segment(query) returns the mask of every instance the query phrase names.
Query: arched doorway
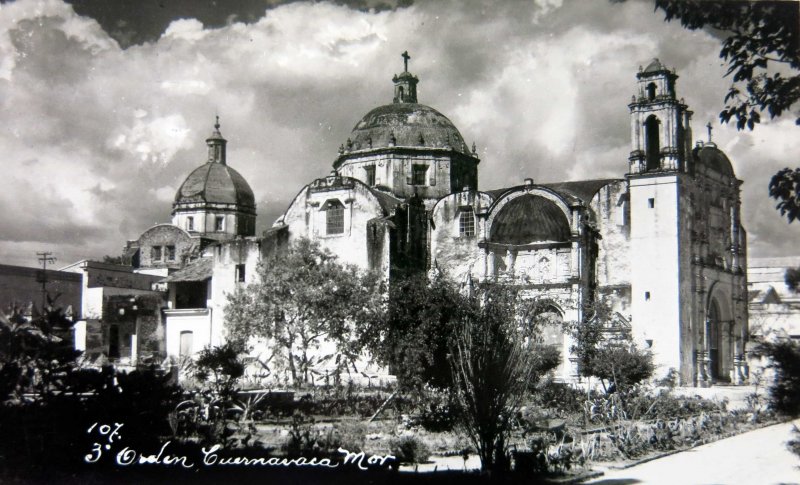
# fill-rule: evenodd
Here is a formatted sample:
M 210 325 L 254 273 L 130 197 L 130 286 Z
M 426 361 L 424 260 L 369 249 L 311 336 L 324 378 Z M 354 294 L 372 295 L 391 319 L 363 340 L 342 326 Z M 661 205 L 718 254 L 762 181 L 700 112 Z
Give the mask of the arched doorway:
M 535 313 L 535 318 L 538 324 L 539 341 L 542 345 L 558 351 L 560 358 L 560 362 L 554 371 L 556 378 L 565 378 L 565 343 L 564 320 L 562 311 L 553 303 L 546 302 L 541 302 Z
M 709 359 L 710 362 L 709 367 L 710 376 L 713 381 L 725 379 L 726 377 L 723 371 L 722 354 L 722 334 L 720 310 L 719 305 L 716 299 L 712 298 L 709 305 L 707 321 L 707 331 Z

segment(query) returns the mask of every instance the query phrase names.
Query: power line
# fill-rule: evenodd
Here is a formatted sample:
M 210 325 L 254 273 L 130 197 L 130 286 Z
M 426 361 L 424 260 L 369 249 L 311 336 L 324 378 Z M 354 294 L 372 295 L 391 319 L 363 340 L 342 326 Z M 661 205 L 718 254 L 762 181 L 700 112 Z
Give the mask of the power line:
M 53 252 L 37 252 L 38 260 L 42 265 L 42 310 L 43 312 L 46 311 L 47 305 L 47 272 L 47 263 L 54 264 L 57 258 L 52 257 Z

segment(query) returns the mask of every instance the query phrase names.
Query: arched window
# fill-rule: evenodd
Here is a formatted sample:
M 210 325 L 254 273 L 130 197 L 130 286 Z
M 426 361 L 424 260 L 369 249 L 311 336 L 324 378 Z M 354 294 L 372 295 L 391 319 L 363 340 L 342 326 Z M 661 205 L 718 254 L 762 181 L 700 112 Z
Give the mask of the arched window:
M 644 124 L 645 128 L 646 156 L 646 171 L 659 169 L 660 163 L 659 120 L 656 116 L 652 115 L 647 118 Z
M 656 91 L 656 85 L 655 83 L 651 83 L 647 85 L 647 96 L 648 100 L 653 100 L 655 99 Z
M 179 339 L 179 357 L 190 357 L 193 353 L 193 331 L 181 331 Z
M 475 219 L 474 214 L 472 208 L 467 208 L 462 210 L 461 211 L 459 217 L 459 236 L 475 236 Z
M 339 200 L 334 199 L 326 201 L 322 209 L 326 215 L 326 235 L 332 235 L 344 233 L 344 206 Z

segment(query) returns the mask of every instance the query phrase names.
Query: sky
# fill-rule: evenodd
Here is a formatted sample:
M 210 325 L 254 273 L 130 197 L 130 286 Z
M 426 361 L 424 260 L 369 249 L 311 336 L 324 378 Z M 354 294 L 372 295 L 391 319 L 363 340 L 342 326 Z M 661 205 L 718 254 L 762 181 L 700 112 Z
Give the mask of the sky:
M 292 2 L 252 0 L 204 2 L 143 0 L 139 2 L 99 1 L 22 0 L 0 4 L 0 151 L 3 155 L 0 197 L 0 264 L 37 266 L 36 251 L 52 251 L 60 266 L 79 260 L 120 254 L 124 245 L 155 223 L 169 222 L 172 201 L 183 179 L 206 159 L 205 141 L 218 114 L 228 146 L 228 164 L 247 178 L 256 196 L 259 232 L 268 228 L 305 184 L 329 173 L 338 149 L 360 118 L 372 108 L 392 102 L 392 76 L 402 71 L 402 51 L 411 53 L 410 70 L 419 77 L 418 99 L 451 118 L 469 145 L 476 143 L 480 157 L 479 188 L 485 190 L 520 184 L 526 176 L 544 182 L 625 176 L 630 145 L 629 101 L 636 88 L 636 71 L 655 57 L 678 73 L 677 92 L 694 112 L 694 139 L 707 140 L 706 122 L 714 123 L 713 141 L 727 153 L 742 184 L 742 209 L 750 257 L 796 255 L 800 223 L 789 224 L 776 210 L 766 191 L 771 174 L 786 166 L 797 166 L 800 138 L 792 116 L 765 122 L 750 133 L 717 123 L 729 82 L 719 55 L 720 40 L 709 32 L 684 30 L 677 22 L 667 23 L 649 0 L 538 0 L 493 2 L 475 0 Z

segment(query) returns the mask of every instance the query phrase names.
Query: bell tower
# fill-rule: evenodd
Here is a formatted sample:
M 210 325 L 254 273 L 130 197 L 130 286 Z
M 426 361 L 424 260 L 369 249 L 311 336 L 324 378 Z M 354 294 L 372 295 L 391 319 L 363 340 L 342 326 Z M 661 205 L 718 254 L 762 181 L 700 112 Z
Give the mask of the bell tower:
M 692 112 L 688 110 L 682 99 L 678 100 L 675 93 L 675 82 L 678 77 L 675 73 L 669 70 L 656 58 L 646 67 L 637 73 L 638 91 L 629 105 L 631 116 L 632 142 L 632 150 L 629 157 L 629 174 L 636 174 L 648 172 L 688 172 L 691 158 L 691 137 L 690 124 Z

